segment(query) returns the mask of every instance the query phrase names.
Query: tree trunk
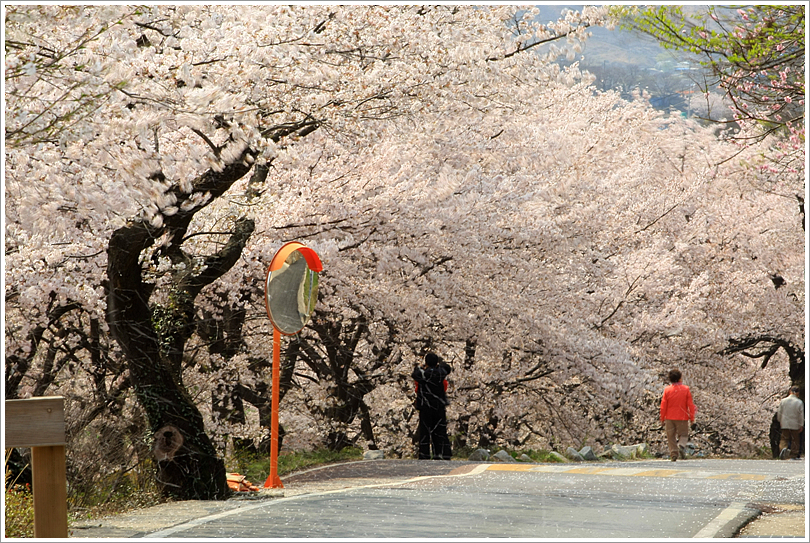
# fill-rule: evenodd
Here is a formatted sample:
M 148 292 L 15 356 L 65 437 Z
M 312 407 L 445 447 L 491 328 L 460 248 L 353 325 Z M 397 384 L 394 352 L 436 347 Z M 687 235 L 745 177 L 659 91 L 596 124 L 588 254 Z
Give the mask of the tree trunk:
M 194 331 L 194 300 L 203 287 L 215 281 L 234 265 L 254 228 L 253 221 L 245 219 L 236 222 L 231 238 L 220 252 L 206 257 L 204 271 L 197 274 L 177 274 L 173 279 L 170 298 L 173 304 L 164 309 L 157 327 L 150 301 L 154 285 L 143 281 L 141 254 L 152 246 L 155 240 L 168 232 L 171 243 L 161 249 L 173 259 L 187 257 L 179 247 L 193 217 L 205 205 L 200 205 L 164 218 L 164 225 L 155 228 L 144 218 L 137 218 L 113 233 L 108 244 L 108 267 L 107 318 L 112 334 L 123 350 L 136 396 L 144 411 L 155 439 L 153 450 L 158 461 L 157 479 L 165 495 L 181 500 L 198 499 L 224 499 L 229 495 L 225 467 L 205 431 L 203 418 L 181 382 L 181 364 L 185 343 Z M 250 170 L 246 157 L 251 152 L 246 148 L 240 157 L 219 171 L 210 170 L 192 182 L 196 191 L 209 193 L 213 201 Z M 177 188 L 178 202 L 192 196 L 182 194 Z
M 108 274 L 110 281 L 108 297 L 108 319 L 112 333 L 124 352 L 137 398 L 147 417 L 150 427 L 156 438 L 167 438 L 158 434 L 160 429 L 170 426 L 178 429 L 182 437 L 182 446 L 172 454 L 158 459 L 158 481 L 166 495 L 178 500 L 199 499 L 224 499 L 228 493 L 224 463 L 218 458 L 212 443 L 205 432 L 202 416 L 161 356 L 160 340 L 151 320 L 151 313 L 148 303 L 149 287 L 142 282 L 139 255 L 153 239 L 143 224 L 121 228 L 111 236 L 108 252 Z
M 301 360 L 320 378 L 331 382 L 329 393 L 334 399 L 334 404 L 322 411 L 323 416 L 334 424 L 334 428 L 327 438 L 327 447 L 336 450 L 354 444 L 361 435 L 369 448 L 374 450 L 377 446 L 368 406 L 363 398 L 375 389 L 377 384 L 372 376 L 380 367 L 391 363 L 394 342 L 386 342 L 384 347 L 371 346 L 373 358 L 368 361 L 370 365 L 363 370 L 354 363 L 358 344 L 369 334 L 366 318 L 362 315 L 346 321 L 321 312 L 316 312 L 316 316 L 309 326 L 316 334 L 326 354 L 309 346 L 308 338 L 299 336 L 297 348 L 290 353 Z M 360 417 L 360 435 L 349 437 L 344 430 Z M 390 338 L 394 336 L 393 326 L 388 326 Z M 350 372 L 354 373 L 354 379 L 350 381 Z

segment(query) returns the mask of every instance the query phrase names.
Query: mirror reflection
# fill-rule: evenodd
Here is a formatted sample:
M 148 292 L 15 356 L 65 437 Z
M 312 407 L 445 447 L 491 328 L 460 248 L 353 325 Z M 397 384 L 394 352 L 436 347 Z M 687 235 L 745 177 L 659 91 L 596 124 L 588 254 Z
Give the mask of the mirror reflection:
M 296 250 L 291 252 L 280 269 L 268 273 L 266 289 L 267 305 L 270 318 L 276 328 L 283 334 L 291 335 L 299 332 L 308 322 L 317 301 L 318 283 L 318 273 L 311 270 L 300 252 Z

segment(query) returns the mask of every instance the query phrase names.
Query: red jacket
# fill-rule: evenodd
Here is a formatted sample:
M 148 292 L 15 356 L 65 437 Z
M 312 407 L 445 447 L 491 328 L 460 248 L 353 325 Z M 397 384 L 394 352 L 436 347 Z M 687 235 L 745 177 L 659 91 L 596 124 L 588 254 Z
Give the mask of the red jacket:
M 443 387 L 445 392 L 447 391 L 448 387 L 448 382 L 445 378 L 445 380 L 443 380 Z M 418 392 L 419 385 L 418 382 L 414 381 L 415 387 L 415 392 L 419 393 Z
M 668 420 L 689 420 L 694 423 L 695 417 L 696 407 L 693 402 L 692 396 L 689 387 L 688 387 L 679 382 L 670 385 L 665 388 L 660 407 L 660 417 L 661 421 Z

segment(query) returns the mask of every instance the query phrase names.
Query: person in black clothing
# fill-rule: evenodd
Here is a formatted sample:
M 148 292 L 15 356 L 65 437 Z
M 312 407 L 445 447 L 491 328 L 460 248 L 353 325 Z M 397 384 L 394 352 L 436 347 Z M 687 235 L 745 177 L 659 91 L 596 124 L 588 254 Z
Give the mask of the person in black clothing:
M 412 373 L 412 377 L 416 383 L 417 390 L 415 406 L 420 413 L 419 422 L 419 438 L 418 459 L 431 459 L 431 448 L 434 460 L 451 460 L 451 447 L 447 432 L 446 408 L 448 402 L 445 390 L 445 378 L 452 370 L 450 366 L 440 360 L 436 353 L 428 352 L 425 357 L 425 365 L 421 367 L 417 365 Z

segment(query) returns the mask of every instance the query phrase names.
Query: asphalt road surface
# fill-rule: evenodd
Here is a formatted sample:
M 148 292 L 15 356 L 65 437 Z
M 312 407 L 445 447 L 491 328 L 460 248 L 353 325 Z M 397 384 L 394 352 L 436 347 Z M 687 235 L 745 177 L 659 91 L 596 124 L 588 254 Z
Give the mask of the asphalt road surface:
M 296 475 L 285 480 L 285 496 L 239 504 L 230 508 L 181 522 L 167 528 L 137 534 L 149 538 L 375 538 L 550 538 L 644 538 L 692 538 L 731 537 L 761 511 L 783 504 L 804 505 L 806 469 L 804 461 L 730 460 L 694 459 L 674 463 L 662 460 L 576 464 L 493 464 L 388 460 L 350 463 Z M 334 486 L 294 496 L 293 488 L 317 481 Z M 352 481 L 342 487 L 339 481 Z

